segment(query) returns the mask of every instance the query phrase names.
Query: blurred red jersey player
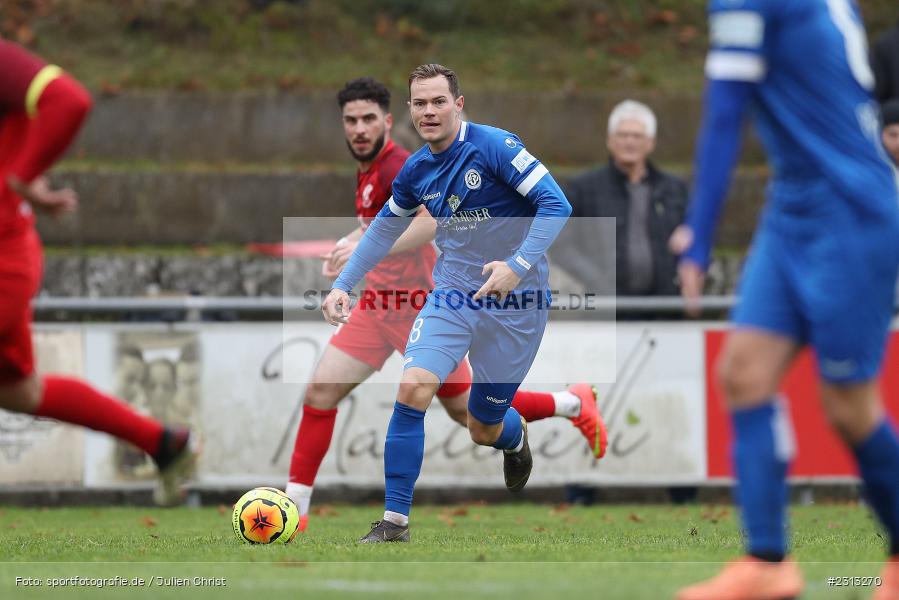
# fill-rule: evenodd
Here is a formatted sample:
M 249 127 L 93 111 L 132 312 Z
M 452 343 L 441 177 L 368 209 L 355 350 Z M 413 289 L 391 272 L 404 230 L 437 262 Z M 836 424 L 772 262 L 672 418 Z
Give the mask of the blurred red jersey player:
M 436 223 L 423 208 L 409 228 L 396 242 L 385 259 L 366 275 L 367 286 L 351 314 L 352 318 L 333 335 L 313 373 L 304 395 L 303 414 L 292 455 L 286 491 L 300 509 L 300 530 L 306 530 L 314 480 L 332 440 L 338 403 L 384 364 L 394 352 L 403 353 L 419 312 L 434 284 L 432 272 L 436 263 L 436 252 L 431 243 L 435 236 Z M 339 242 L 324 258 L 323 274 L 331 278 L 337 277 L 356 247 L 366 228 L 391 197 L 393 181 L 410 154 L 390 139 L 393 118 L 389 111 L 390 92 L 383 84 L 369 77 L 349 81 L 338 94 L 347 146 L 358 165 L 355 210 L 360 225 Z M 585 437 L 593 454 L 598 458 L 604 454 L 607 442 L 605 426 L 596 407 L 595 394 L 590 384 L 575 384 L 565 391 L 546 393 L 518 390 L 511 403 L 528 422 L 556 416 L 569 418 Z M 450 417 L 464 427 L 468 416 L 467 404 L 472 381 L 471 367 L 464 358 L 435 394 Z
M 0 408 L 55 419 L 105 432 L 130 442 L 153 457 L 160 470 L 160 484 L 153 496 L 160 504 L 171 504 L 181 498 L 180 483 L 192 467 L 195 457 L 190 431 L 183 429 L 169 429 L 154 420 L 138 414 L 124 403 L 103 394 L 80 380 L 67 377 L 36 375 L 31 335 L 31 299 L 39 289 L 42 269 L 42 249 L 35 227 L 35 210 L 55 216 L 76 209 L 78 198 L 72 189 L 52 190 L 43 174 L 68 147 L 92 107 L 91 97 L 78 82 L 56 66 L 49 64 L 15 44 L 0 39 Z

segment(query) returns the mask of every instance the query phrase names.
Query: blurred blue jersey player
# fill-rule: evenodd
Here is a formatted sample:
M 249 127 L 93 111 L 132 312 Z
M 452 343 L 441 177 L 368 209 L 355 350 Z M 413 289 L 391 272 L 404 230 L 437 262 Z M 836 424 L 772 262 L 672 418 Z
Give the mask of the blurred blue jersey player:
M 732 414 L 737 495 L 746 531 L 747 557 L 730 564 L 717 578 L 680 591 L 681 600 L 765 600 L 797 597 L 803 585 L 796 563 L 786 560 L 786 473 L 793 450 L 792 431 L 785 408 L 776 396 L 782 376 L 802 346 L 810 345 L 817 356 L 822 402 L 831 423 L 855 454 L 869 503 L 889 533 L 891 556 L 899 555 L 899 446 L 894 427 L 886 420 L 876 384 L 892 313 L 894 284 L 899 263 L 899 215 L 896 178 L 880 147 L 878 111 L 869 94 L 874 80 L 868 66 L 865 36 L 856 5 L 851 0 L 714 0 L 709 3 L 711 50 L 707 59 L 703 125 L 697 150 L 695 189 L 686 225 L 672 235 L 672 249 L 682 254 L 680 273 L 688 307 L 696 306 L 718 216 L 738 153 L 741 123 L 748 112 L 765 144 L 772 170 L 767 202 L 739 287 L 740 300 L 732 316 L 735 326 L 725 345 L 718 374 Z M 899 598 L 899 562 L 889 561 L 877 598 Z
M 572 212 L 569 203 L 543 164 L 527 151 L 518 137 L 503 130 L 462 121 L 463 98 L 454 71 L 432 63 L 416 68 L 409 77 L 411 118 L 416 129 L 427 144 L 409 158 L 393 183 L 393 196 L 375 218 L 323 304 L 324 316 L 332 325 L 345 320 L 349 306 L 348 291 L 383 258 L 423 204 L 438 222 L 436 241 L 442 253 L 434 270 L 435 287 L 411 329 L 404 356 L 405 368 L 385 444 L 385 515 L 360 542 L 409 541 L 408 519 L 414 486 L 423 459 L 425 411 L 440 384 L 468 352 L 473 371 L 473 382 L 468 405 L 470 434 L 475 443 L 504 449 L 504 477 L 509 490 L 520 491 L 529 477 L 532 463 L 524 421 L 509 404 L 535 358 L 545 327 L 549 310 L 548 269 L 545 253 Z

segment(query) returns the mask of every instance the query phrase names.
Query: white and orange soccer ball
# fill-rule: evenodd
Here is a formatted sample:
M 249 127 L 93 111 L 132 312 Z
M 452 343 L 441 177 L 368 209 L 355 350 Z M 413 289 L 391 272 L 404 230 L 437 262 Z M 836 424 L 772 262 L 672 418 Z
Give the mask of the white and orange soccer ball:
M 297 535 L 299 524 L 299 512 L 297 506 L 283 491 L 269 487 L 260 487 L 249 491 L 240 498 L 234 506 L 232 523 L 235 534 L 243 542 L 256 544 L 289 543 Z

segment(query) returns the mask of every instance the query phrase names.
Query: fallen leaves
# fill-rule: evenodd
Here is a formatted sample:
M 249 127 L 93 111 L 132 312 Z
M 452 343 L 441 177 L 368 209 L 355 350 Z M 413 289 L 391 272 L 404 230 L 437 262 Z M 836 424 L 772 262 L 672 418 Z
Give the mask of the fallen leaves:
M 325 504 L 320 506 L 314 507 L 310 512 L 315 516 L 325 518 L 330 517 L 334 517 L 339 516 L 339 513 L 330 505 Z
M 730 509 L 726 508 L 717 509 L 715 506 L 710 506 L 699 515 L 701 519 L 711 522 L 712 524 L 716 524 L 730 515 Z

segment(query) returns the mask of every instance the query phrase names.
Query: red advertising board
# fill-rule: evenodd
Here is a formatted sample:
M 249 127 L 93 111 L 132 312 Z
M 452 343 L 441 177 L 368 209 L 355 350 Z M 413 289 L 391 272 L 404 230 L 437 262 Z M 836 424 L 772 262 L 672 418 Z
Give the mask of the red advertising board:
M 856 471 L 851 454 L 827 423 L 818 399 L 818 380 L 813 354 L 807 350 L 801 354 L 788 373 L 781 391 L 787 397 L 797 441 L 797 453 L 791 467 L 790 475 L 801 477 L 815 476 L 826 477 L 856 476 Z M 726 334 L 723 330 L 708 330 L 705 335 L 706 357 L 706 392 L 707 412 L 706 425 L 709 478 L 732 477 L 730 456 L 731 440 L 731 427 L 725 408 L 724 400 L 715 378 L 715 365 Z M 899 359 L 899 332 L 892 332 L 884 364 L 881 386 L 883 397 L 894 422 L 899 421 L 899 369 L 891 368 Z

